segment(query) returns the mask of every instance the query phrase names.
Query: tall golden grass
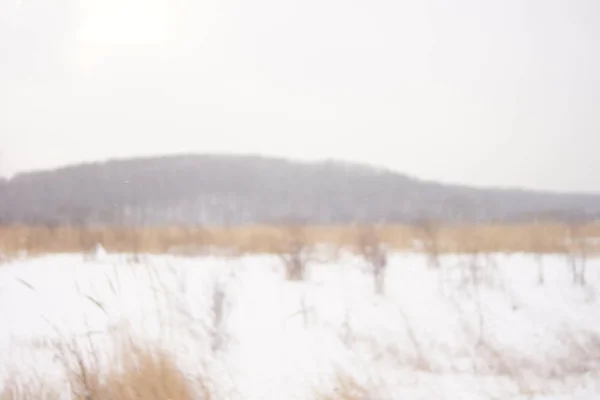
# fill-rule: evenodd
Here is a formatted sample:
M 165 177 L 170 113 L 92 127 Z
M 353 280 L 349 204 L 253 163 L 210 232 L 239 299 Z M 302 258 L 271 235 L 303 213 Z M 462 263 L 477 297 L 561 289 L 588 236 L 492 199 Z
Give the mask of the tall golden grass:
M 217 247 L 241 253 L 275 253 L 284 249 L 291 227 L 283 226 L 207 227 L 199 228 L 173 227 L 147 228 L 115 227 L 72 227 L 9 226 L 0 228 L 0 252 L 10 255 L 25 251 L 29 254 L 64 253 L 90 251 L 99 243 L 109 252 L 126 252 L 160 254 L 175 252 L 179 253 L 203 247 Z M 516 252 L 559 253 L 564 252 L 566 239 L 574 232 L 569 226 L 556 223 L 534 224 L 460 225 L 434 227 L 440 253 L 455 252 Z M 335 246 L 351 248 L 357 245 L 362 227 L 357 226 L 304 226 L 302 236 L 307 245 L 328 244 Z M 427 232 L 418 226 L 398 225 L 376 226 L 377 238 L 395 250 L 419 250 L 418 244 Z M 591 224 L 578 227 L 577 236 L 584 239 L 600 238 L 600 224 Z M 597 245 L 591 244 L 590 251 L 594 252 Z
M 157 346 L 140 346 L 126 340 L 127 347 L 120 350 L 118 358 L 113 360 L 113 366 L 108 372 L 102 373 L 97 369 L 82 365 L 78 368 L 66 370 L 70 399 L 85 400 L 209 400 L 213 398 L 207 384 L 200 379 L 191 379 L 179 368 L 171 354 Z M 41 377 L 33 375 L 27 379 L 13 372 L 3 376 L 2 387 L 0 391 L 0 400 L 56 400 L 65 398 L 65 386 L 47 382 Z M 60 352 L 56 355 L 63 358 L 66 364 L 70 355 Z

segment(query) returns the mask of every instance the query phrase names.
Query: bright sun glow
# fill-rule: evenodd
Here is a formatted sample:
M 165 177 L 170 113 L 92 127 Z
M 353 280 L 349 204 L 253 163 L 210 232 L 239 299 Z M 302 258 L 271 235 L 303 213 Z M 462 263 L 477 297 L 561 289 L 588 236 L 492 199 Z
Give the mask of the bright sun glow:
M 168 40 L 170 24 L 169 0 L 79 0 L 80 19 L 77 38 L 82 41 L 106 45 L 151 44 L 158 44 Z

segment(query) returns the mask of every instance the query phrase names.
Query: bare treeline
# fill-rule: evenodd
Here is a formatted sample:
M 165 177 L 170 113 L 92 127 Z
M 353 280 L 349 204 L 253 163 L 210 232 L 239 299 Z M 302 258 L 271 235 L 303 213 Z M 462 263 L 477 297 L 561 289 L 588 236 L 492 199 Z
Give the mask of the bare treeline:
M 292 218 L 314 224 L 379 223 L 412 223 L 425 220 L 448 222 L 530 221 L 540 217 L 559 216 L 572 210 L 578 210 L 593 219 L 600 214 L 600 195 L 557 194 L 508 190 L 485 190 L 420 181 L 400 174 L 358 165 L 335 162 L 301 163 L 251 156 L 200 155 L 196 156 L 176 156 L 126 160 L 74 166 L 60 169 L 19 175 L 12 179 L 0 181 L 0 222 L 6 224 L 55 225 L 242 225 L 270 223 Z

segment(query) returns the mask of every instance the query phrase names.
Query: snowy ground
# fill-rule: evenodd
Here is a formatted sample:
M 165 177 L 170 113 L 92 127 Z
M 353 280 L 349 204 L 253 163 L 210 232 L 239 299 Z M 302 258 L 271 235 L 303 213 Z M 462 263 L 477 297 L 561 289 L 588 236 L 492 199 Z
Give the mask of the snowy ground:
M 181 258 L 170 256 L 143 256 L 140 263 L 130 263 L 125 255 L 103 255 L 95 261 L 85 261 L 81 255 L 55 255 L 17 260 L 0 266 L 0 374 L 16 370 L 25 378 L 41 375 L 61 377 L 53 352 L 56 342 L 73 340 L 92 344 L 100 354 L 111 354 L 106 337 L 115 331 L 126 330 L 139 340 L 159 341 L 173 351 L 184 369 L 194 372 L 200 370 L 213 378 L 221 399 L 314 399 L 315 391 L 335 390 L 335 376 L 351 376 L 370 391 L 369 400 L 398 399 L 528 399 L 547 400 L 600 399 L 600 260 L 587 260 L 587 285 L 574 286 L 568 264 L 562 256 L 544 256 L 545 284 L 539 286 L 536 259 L 530 255 L 442 256 L 442 273 L 427 267 L 423 254 L 394 254 L 389 261 L 384 295 L 375 293 L 370 267 L 358 257 L 345 254 L 335 261 L 311 264 L 306 282 L 285 282 L 279 258 L 268 255 L 233 258 L 215 257 Z

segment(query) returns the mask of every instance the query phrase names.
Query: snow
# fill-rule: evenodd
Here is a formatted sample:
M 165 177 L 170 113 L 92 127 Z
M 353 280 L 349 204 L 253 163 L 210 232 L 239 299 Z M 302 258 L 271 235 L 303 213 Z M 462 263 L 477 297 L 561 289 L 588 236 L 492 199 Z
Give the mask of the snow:
M 586 286 L 573 285 L 568 264 L 562 256 L 544 256 L 545 284 L 538 284 L 537 260 L 530 254 L 447 255 L 440 258 L 441 271 L 429 268 L 425 256 L 414 253 L 394 253 L 388 261 L 385 294 L 376 294 L 369 266 L 359 257 L 343 252 L 335 259 L 310 263 L 309 276 L 305 282 L 285 282 L 280 259 L 273 255 L 180 257 L 142 255 L 136 264 L 129 255 L 107 253 L 99 246 L 92 258 L 77 254 L 23 257 L 0 266 L 0 374 L 16 370 L 25 376 L 40 373 L 61 379 L 48 343 L 85 337 L 110 356 L 107 338 L 112 332 L 125 330 L 141 341 L 158 341 L 171 350 L 186 371 L 210 373 L 221 399 L 313 399 L 317 390 L 335 390 L 336 374 L 348 374 L 369 390 L 371 399 L 492 399 L 579 400 L 600 398 L 600 260 L 588 259 Z

